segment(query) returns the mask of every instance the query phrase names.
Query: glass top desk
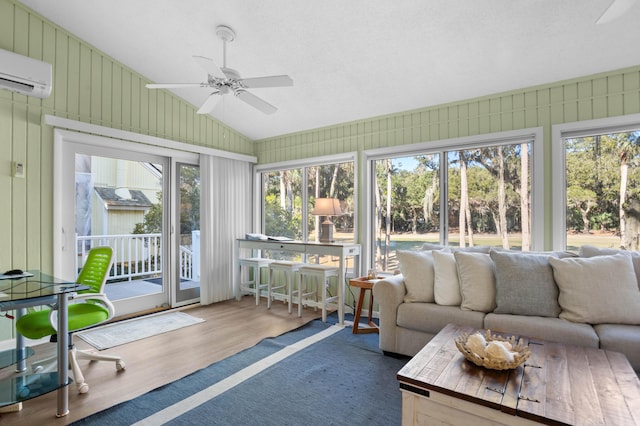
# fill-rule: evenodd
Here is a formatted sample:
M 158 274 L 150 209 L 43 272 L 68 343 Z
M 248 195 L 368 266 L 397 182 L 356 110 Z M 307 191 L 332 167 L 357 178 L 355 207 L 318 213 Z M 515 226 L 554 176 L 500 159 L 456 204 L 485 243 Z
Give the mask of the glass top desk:
M 8 279 L 3 275 L 0 280 L 0 312 L 15 310 L 17 319 L 24 315 L 29 307 L 44 305 L 54 305 L 58 311 L 57 368 L 57 373 L 35 374 L 29 374 L 21 375 L 0 381 L 0 406 L 4 406 L 18 403 L 57 389 L 57 417 L 68 415 L 68 385 L 70 381 L 68 375 L 68 348 L 69 344 L 67 310 L 69 299 L 73 297 L 76 291 L 89 289 L 88 287 L 60 279 L 35 271 L 29 271 L 30 276 L 20 276 Z M 16 351 L 17 371 L 22 372 L 26 370 L 26 353 L 24 337 L 16 333 Z

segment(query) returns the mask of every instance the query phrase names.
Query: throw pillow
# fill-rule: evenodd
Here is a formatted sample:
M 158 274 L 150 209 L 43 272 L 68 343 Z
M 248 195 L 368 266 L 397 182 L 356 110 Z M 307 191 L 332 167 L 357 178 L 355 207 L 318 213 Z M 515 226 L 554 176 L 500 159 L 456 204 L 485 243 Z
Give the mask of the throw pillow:
M 519 253 L 500 251 L 491 251 L 490 256 L 495 266 L 496 292 L 496 304 L 495 313 L 504 314 L 512 314 L 529 316 L 558 317 L 561 311 L 558 301 L 559 290 L 554 280 L 553 269 L 549 263 L 547 255 L 535 253 Z
M 440 305 L 453 306 L 459 306 L 461 303 L 461 296 L 459 284 L 457 268 L 455 258 L 453 253 L 438 251 L 432 251 L 434 263 L 434 298 L 436 303 Z
M 444 246 L 438 244 L 432 243 L 423 243 L 422 248 L 422 250 L 441 250 L 445 248 Z
M 429 251 L 413 251 L 397 250 L 397 255 L 400 266 L 400 270 L 403 275 L 406 289 L 406 294 L 404 300 L 405 303 L 418 302 L 434 302 L 434 266 L 432 253 Z
M 606 248 L 601 248 L 590 245 L 584 245 L 580 247 L 579 253 L 580 257 L 588 258 L 597 256 L 618 254 L 619 253 L 627 255 L 631 257 L 639 289 L 640 289 L 640 252 L 634 251 L 628 251 L 620 249 Z
M 430 243 L 423 243 L 422 250 L 440 250 L 444 249 L 453 252 L 461 251 L 468 252 L 473 252 L 484 253 L 488 254 L 493 248 L 490 246 L 483 246 L 463 247 L 461 248 L 457 246 L 443 246 L 438 244 Z
M 594 324 L 612 323 L 619 324 L 640 324 L 640 293 L 638 289 L 632 262 L 629 256 L 620 254 L 585 258 L 578 258 L 556 259 L 549 256 L 549 261 L 553 269 L 555 280 L 559 288 L 559 301 L 562 311 L 559 316 L 564 319 L 575 322 Z
M 461 297 L 461 309 L 477 311 L 486 313 L 494 310 L 496 298 L 495 295 L 496 290 L 493 263 L 489 254 L 460 251 L 455 251 L 454 256 L 456 261 Z

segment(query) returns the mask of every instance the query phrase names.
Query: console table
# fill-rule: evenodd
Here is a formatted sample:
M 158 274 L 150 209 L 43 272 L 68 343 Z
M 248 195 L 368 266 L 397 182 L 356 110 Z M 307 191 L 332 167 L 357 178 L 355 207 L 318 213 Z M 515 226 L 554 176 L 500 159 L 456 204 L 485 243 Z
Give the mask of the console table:
M 640 425 L 640 381 L 625 356 L 621 353 L 523 337 L 531 352 L 531 357 L 516 369 L 499 371 L 482 368 L 466 360 L 455 346 L 454 338 L 464 332 L 470 334 L 478 330 L 468 327 L 449 324 L 401 369 L 397 375 L 402 393 L 402 425 L 426 424 L 475 425 L 532 425 L 541 423 L 555 425 Z
M 338 316 L 340 325 L 344 325 L 344 292 L 346 272 L 346 263 L 348 257 L 352 257 L 354 262 L 354 270 L 355 276 L 358 276 L 360 269 L 360 256 L 361 248 L 359 244 L 353 243 L 341 243 L 337 242 L 331 243 L 313 242 L 291 241 L 258 240 L 238 239 L 236 242 L 236 251 L 234 259 L 234 265 L 233 276 L 235 293 L 237 298 L 240 299 L 240 267 L 239 262 L 242 250 L 252 250 L 250 257 L 263 257 L 262 250 L 286 252 L 301 254 L 303 263 L 307 261 L 308 256 L 313 255 L 324 255 L 339 257 L 338 296 Z

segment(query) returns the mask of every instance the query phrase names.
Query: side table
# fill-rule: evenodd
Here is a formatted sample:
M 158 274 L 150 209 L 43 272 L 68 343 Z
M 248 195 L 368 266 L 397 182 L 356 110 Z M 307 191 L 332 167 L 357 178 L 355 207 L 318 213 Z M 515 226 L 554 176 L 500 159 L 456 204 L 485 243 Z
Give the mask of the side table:
M 370 279 L 367 277 L 360 277 L 349 280 L 350 286 L 360 288 L 359 296 L 354 317 L 354 322 L 352 330 L 352 334 L 379 333 L 378 326 L 372 321 L 373 305 L 374 298 L 373 295 L 373 286 L 378 279 Z M 362 327 L 359 323 L 365 295 L 365 294 L 368 289 L 370 291 L 369 304 L 369 309 L 368 326 Z

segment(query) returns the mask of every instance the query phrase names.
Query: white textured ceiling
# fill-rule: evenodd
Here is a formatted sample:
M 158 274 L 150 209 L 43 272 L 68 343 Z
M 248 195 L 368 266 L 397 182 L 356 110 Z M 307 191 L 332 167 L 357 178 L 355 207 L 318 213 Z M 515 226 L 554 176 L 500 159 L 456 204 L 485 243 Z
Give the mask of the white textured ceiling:
M 26 5 L 154 82 L 200 82 L 206 80 L 206 74 L 192 59 L 192 55 L 208 56 L 222 66 L 222 43 L 215 34 L 215 27 L 224 23 L 236 31 L 236 40 L 228 44 L 227 66 L 237 69 L 243 77 L 288 74 L 294 79 L 294 87 L 251 89 L 253 93 L 280 108 L 274 115 L 265 115 L 230 95 L 211 112 L 214 117 L 254 140 L 536 85 L 640 64 L 640 1 L 623 16 L 612 23 L 596 25 L 596 21 L 612 0 L 202 0 L 21 0 Z M 202 88 L 174 89 L 175 94 L 197 107 L 208 97 L 208 91 Z

